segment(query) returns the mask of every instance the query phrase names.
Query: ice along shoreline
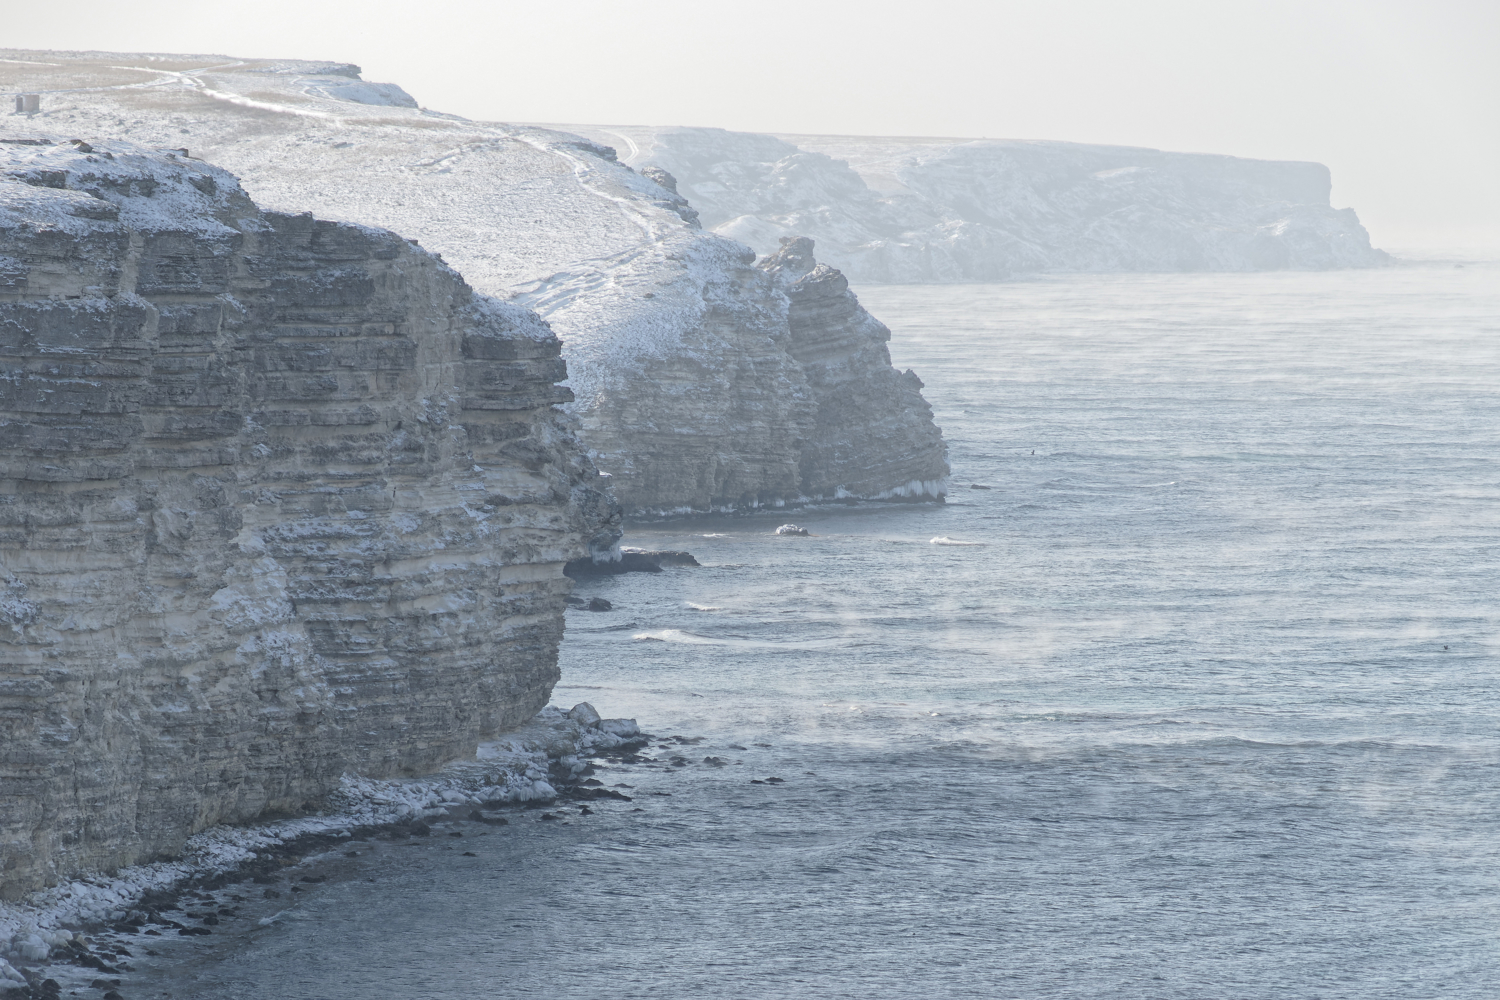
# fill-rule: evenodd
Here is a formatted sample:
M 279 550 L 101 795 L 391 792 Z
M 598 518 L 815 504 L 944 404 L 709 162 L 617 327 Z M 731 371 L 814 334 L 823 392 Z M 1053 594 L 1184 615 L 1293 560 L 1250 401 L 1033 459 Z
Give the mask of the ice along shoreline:
M 650 741 L 632 719 L 604 719 L 586 702 L 568 711 L 550 705 L 520 729 L 480 745 L 474 757 L 450 762 L 435 774 L 414 778 L 370 779 L 345 774 L 338 788 L 302 815 L 243 826 L 218 826 L 190 837 L 180 857 L 68 881 L 33 893 L 16 902 L 0 902 L 0 996 L 10 1000 L 60 996 L 63 988 L 90 986 L 114 992 L 136 956 L 121 938 L 140 948 L 151 938 L 211 935 L 221 916 L 237 916 L 229 902 L 248 902 L 248 897 L 232 895 L 237 885 L 264 899 L 276 899 L 280 892 L 260 887 L 279 881 L 272 877 L 316 854 L 364 838 L 430 835 L 430 824 L 459 818 L 503 826 L 509 821 L 495 810 L 543 807 L 561 800 L 630 799 L 590 779 L 589 757 L 629 757 Z M 304 881 L 321 882 L 325 878 L 306 874 Z M 184 920 L 164 915 L 182 909 Z

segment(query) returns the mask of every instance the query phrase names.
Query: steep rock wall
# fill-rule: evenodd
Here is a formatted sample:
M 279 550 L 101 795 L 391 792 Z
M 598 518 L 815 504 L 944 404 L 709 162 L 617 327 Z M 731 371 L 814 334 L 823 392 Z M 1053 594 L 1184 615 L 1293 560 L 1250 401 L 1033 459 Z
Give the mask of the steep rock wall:
M 390 232 L 259 210 L 229 173 L 183 156 L 116 143 L 62 143 L 41 137 L 0 146 L 0 545 L 0 895 L 12 896 L 60 877 L 171 854 L 191 832 L 304 804 L 348 771 L 378 775 L 431 769 L 542 708 L 556 678 L 567 560 L 618 538 L 618 513 L 573 438 L 558 339 L 530 312 L 473 294 L 453 269 Z
M 121 134 L 166 146 L 183 146 L 236 172 L 262 205 L 389 227 L 444 255 L 479 290 L 531 307 L 547 320 L 563 342 L 583 440 L 601 469 L 613 475 L 620 500 L 636 510 L 707 509 L 802 496 L 800 460 L 818 409 L 800 364 L 789 354 L 788 298 L 743 245 L 703 231 L 667 172 L 624 167 L 610 146 L 551 129 L 467 120 L 422 109 L 392 85 L 364 84 L 353 66 L 295 61 L 0 50 L 0 87 L 46 90 L 40 121 L 60 122 L 84 138 Z M 865 437 L 868 495 L 904 490 L 910 480 L 871 478 L 882 467 L 904 476 L 903 441 Z M 32 121 L 0 116 L 0 135 L 28 135 Z
M 665 240 L 651 251 L 664 259 L 624 281 L 617 271 L 605 282 L 593 271 L 560 275 L 517 297 L 571 332 L 567 343 L 584 440 L 601 468 L 609 470 L 622 505 L 637 513 L 738 509 L 822 497 L 941 499 L 946 491 L 946 448 L 915 374 L 892 369 L 887 347 L 889 331 L 860 307 L 840 272 L 815 264 L 810 240 L 791 241 L 791 248 L 757 268 L 754 253 L 733 240 L 695 235 Z
M 781 248 L 758 266 L 776 279 L 789 300 L 787 349 L 801 369 L 816 407 L 812 428 L 798 458 L 801 490 L 807 496 L 921 497 L 942 495 L 948 473 L 946 447 L 920 389 L 924 386 L 913 370 L 899 372 L 892 367 L 887 345 L 891 331 L 862 308 L 841 271 L 815 261 L 813 239 L 783 237 Z

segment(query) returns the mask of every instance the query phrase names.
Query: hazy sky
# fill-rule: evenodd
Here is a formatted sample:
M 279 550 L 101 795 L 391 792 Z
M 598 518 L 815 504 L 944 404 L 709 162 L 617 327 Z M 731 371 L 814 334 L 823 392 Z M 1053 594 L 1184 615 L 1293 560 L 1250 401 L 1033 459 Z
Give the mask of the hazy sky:
M 367 80 L 399 83 L 425 106 L 474 118 L 543 122 L 710 125 L 757 131 L 1059 139 L 1325 162 L 1333 170 L 1335 206 L 1355 206 L 1379 246 L 1500 246 L 1500 0 L 911 0 L 755 0 L 579 0 L 521 3 L 504 0 L 204 2 L 200 0 L 67 0 L 18 3 L 0 20 L 0 46 L 326 58 L 359 63 Z

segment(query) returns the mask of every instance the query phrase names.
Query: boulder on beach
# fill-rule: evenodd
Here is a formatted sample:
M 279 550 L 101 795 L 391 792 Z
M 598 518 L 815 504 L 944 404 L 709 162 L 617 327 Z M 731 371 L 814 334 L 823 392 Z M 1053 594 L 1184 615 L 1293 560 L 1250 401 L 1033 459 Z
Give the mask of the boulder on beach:
M 595 727 L 601 731 L 625 739 L 631 738 L 640 735 L 640 729 L 635 719 L 616 718 L 603 720 Z
M 586 727 L 594 727 L 601 721 L 601 717 L 590 703 L 585 702 L 576 704 L 567 714 L 568 718 Z

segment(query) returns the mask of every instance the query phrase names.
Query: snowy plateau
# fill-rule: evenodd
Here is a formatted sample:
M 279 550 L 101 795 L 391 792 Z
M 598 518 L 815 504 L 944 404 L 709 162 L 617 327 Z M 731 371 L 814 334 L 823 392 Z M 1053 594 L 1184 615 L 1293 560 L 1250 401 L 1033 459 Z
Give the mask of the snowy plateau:
M 784 235 L 815 238 L 820 257 L 858 283 L 981 282 L 1040 272 L 1313 270 L 1383 265 L 1390 259 L 1371 243 L 1353 210 L 1330 207 L 1331 174 L 1321 163 L 1269 161 L 1068 142 L 754 134 L 714 128 L 568 127 L 579 134 L 618 147 L 625 163 L 670 171 L 707 228 L 769 254 Z

